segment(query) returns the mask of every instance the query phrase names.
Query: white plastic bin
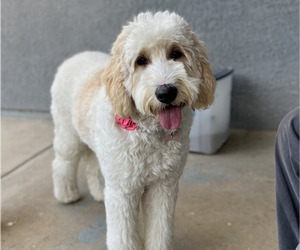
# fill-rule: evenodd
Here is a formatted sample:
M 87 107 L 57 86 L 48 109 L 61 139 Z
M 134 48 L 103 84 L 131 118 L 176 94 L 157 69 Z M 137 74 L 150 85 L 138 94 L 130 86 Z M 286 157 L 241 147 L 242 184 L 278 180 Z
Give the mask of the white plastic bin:
M 213 104 L 209 109 L 205 110 L 196 110 L 195 113 L 190 135 L 190 151 L 192 152 L 208 154 L 212 154 L 216 153 L 228 138 L 229 134 L 230 113 L 231 103 L 231 97 L 232 81 L 233 69 L 224 69 L 222 70 L 216 70 L 214 75 L 217 81 L 216 91 L 215 92 L 215 100 Z

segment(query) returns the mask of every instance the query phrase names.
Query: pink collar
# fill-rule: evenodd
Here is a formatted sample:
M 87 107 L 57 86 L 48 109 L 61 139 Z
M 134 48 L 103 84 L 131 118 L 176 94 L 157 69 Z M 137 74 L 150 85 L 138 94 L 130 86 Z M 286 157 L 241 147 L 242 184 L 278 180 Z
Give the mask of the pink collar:
M 116 122 L 123 128 L 123 129 L 133 131 L 131 130 L 135 130 L 138 126 L 137 123 L 133 122 L 131 118 L 129 117 L 128 117 L 124 119 L 119 118 L 117 114 L 115 117 Z
M 133 122 L 131 118 L 129 117 L 128 117 L 124 119 L 119 118 L 117 114 L 115 117 L 116 122 L 123 128 L 123 129 L 131 131 L 136 129 L 138 127 L 137 123 Z M 175 141 L 180 141 L 179 134 L 179 132 L 178 131 L 174 131 L 170 133 L 166 131 L 164 135 L 164 140 L 167 144 L 170 141 L 174 140 Z

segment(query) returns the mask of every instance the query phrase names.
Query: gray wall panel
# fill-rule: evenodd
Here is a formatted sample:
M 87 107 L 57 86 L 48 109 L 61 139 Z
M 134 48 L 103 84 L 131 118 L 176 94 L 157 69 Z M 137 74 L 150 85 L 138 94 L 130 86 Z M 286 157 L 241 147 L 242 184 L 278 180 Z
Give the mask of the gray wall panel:
M 2 109 L 7 110 L 11 109 L 49 111 L 50 97 L 49 91 L 56 69 L 63 60 L 75 53 L 86 50 L 99 50 L 108 52 L 124 24 L 141 11 L 150 10 L 173 10 L 183 16 L 206 44 L 211 62 L 214 67 L 233 67 L 235 71 L 232 100 L 232 127 L 238 128 L 261 129 L 276 129 L 280 120 L 289 110 L 298 105 L 299 97 L 299 16 L 298 0 L 255 0 L 251 1 L 231 0 L 224 1 L 216 0 L 173 1 L 153 0 L 146 1 L 130 0 L 86 0 L 2 0 Z

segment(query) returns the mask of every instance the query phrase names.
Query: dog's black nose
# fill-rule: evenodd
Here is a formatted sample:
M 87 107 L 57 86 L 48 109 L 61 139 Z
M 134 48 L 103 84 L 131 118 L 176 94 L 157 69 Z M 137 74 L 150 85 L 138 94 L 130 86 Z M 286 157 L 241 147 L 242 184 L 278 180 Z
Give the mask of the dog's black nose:
M 155 94 L 156 96 L 159 101 L 166 104 L 170 104 L 173 100 L 174 101 L 177 95 L 177 88 L 172 84 L 165 84 L 160 86 L 156 89 Z

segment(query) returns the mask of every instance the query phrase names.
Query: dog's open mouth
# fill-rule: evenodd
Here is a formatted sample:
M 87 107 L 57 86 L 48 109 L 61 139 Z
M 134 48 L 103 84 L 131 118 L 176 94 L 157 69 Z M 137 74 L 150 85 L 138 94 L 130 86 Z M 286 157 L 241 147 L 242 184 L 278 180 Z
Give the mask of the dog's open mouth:
M 176 129 L 179 127 L 181 120 L 181 107 L 179 106 L 174 106 L 170 105 L 160 111 L 159 112 L 159 119 L 161 124 L 165 129 L 170 130 Z

